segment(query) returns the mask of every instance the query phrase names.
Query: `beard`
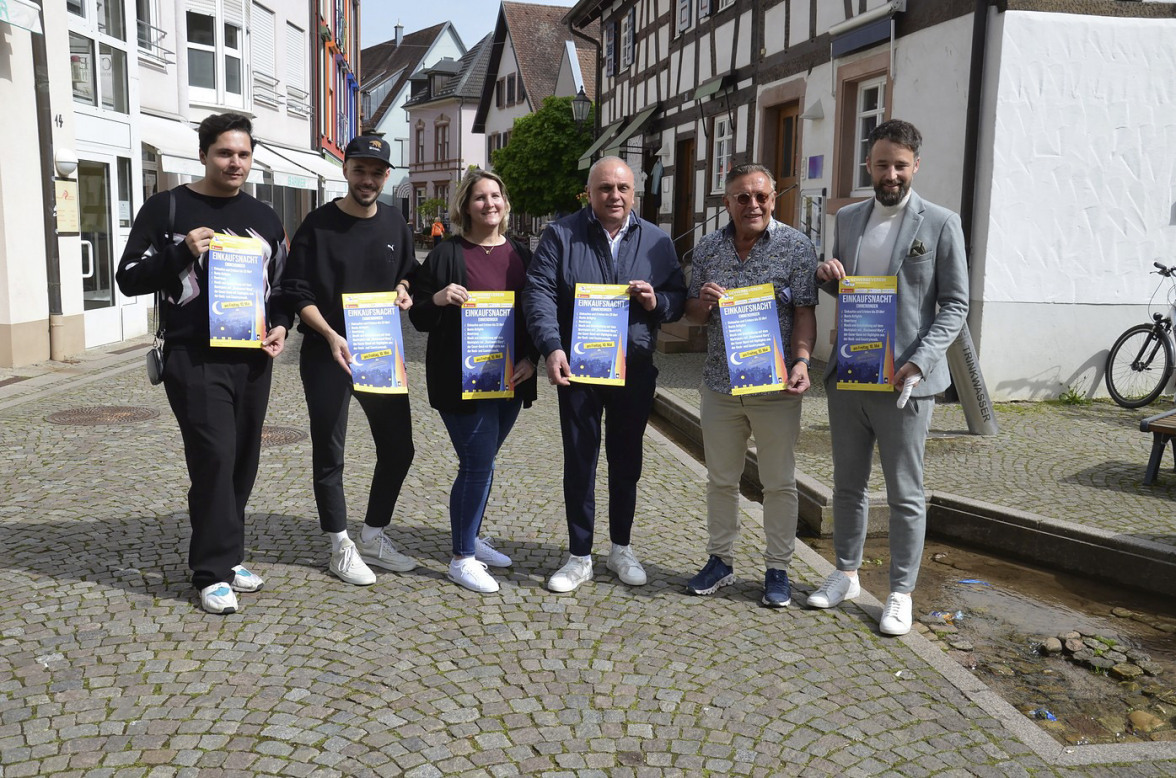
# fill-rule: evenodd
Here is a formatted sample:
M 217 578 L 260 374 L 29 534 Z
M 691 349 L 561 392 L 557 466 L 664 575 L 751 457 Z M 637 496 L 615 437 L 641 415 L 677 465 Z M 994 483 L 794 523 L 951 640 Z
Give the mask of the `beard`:
M 874 189 L 877 199 L 882 205 L 890 207 L 898 205 L 910 190 L 910 182 L 900 182 L 896 190 L 888 190 L 880 183 L 875 185 Z
M 349 193 L 354 201 L 359 205 L 363 207 L 367 207 L 373 204 L 378 198 L 382 190 L 375 190 L 369 194 L 365 194 L 354 188 L 349 188 Z

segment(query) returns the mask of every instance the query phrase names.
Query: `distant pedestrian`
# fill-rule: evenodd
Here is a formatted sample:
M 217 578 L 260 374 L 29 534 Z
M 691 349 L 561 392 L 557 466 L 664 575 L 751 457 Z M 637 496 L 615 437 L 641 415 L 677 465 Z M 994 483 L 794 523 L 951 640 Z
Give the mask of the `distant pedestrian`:
M 431 235 L 433 239 L 433 247 L 437 248 L 445 238 L 445 228 L 439 216 L 434 219 L 431 229 Z
M 884 635 L 908 634 L 912 624 L 912 599 L 924 546 L 926 515 L 923 475 L 924 451 L 936 394 L 945 390 L 951 381 L 944 354 L 965 325 L 969 296 L 964 240 L 959 215 L 922 199 L 910 186 L 919 167 L 920 132 L 908 122 L 893 119 L 876 127 L 869 135 L 867 163 L 876 197 L 842 208 L 837 214 L 831 259 L 818 265 L 816 276 L 827 292 L 836 295 L 839 279 L 848 276 L 897 276 L 897 329 L 895 334 L 893 390 L 900 392 L 908 382 L 915 383 L 908 400 L 884 393 L 837 389 L 836 376 L 840 345 L 836 343 L 825 373 L 834 464 L 833 516 L 836 569 L 807 600 L 810 606 L 828 609 L 859 594 L 858 570 L 861 565 L 868 518 L 868 486 L 876 441 L 887 488 L 889 509 L 890 589 L 878 627 Z
M 798 496 L 795 474 L 795 449 L 801 422 L 801 397 L 810 385 L 808 366 L 816 332 L 816 255 L 811 242 L 802 233 L 773 219 L 776 184 L 768 168 L 753 163 L 734 167 L 726 176 L 724 201 L 731 223 L 703 238 L 694 251 L 692 278 L 685 311 L 688 319 L 708 326 L 708 351 L 701 388 L 700 416 L 708 478 L 707 485 L 708 563 L 686 584 L 690 594 L 707 595 L 734 581 L 734 551 L 739 532 L 739 490 L 751 434 L 755 437 L 763 499 L 765 581 L 762 605 L 781 608 L 791 603 L 791 584 L 786 570 L 793 556 L 798 516 Z M 724 330 L 717 306 L 729 289 L 771 284 L 783 345 L 789 357 L 786 389 L 733 396 Z
M 251 121 L 243 115 L 228 113 L 206 117 L 198 129 L 200 161 L 206 169 L 202 180 L 154 195 L 145 203 L 134 221 L 116 276 L 121 291 L 128 296 L 162 292 L 160 312 L 166 326 L 164 387 L 181 431 L 189 475 L 188 506 L 192 531 L 188 562 L 205 611 L 224 615 L 239 610 L 236 593 L 260 590 L 264 581 L 244 566 L 245 509 L 253 487 L 259 463 L 262 427 L 269 399 L 273 358 L 281 353 L 291 320 L 279 307 L 269 305 L 270 291 L 280 282 L 287 255 L 286 236 L 276 212 L 241 190 L 251 170 L 254 143 Z M 210 347 L 209 286 L 207 253 L 215 233 L 255 237 L 262 249 L 265 280 L 266 330 L 260 349 Z
M 391 170 L 388 142 L 376 136 L 358 136 L 346 146 L 343 172 L 348 184 L 348 194 L 309 213 L 292 240 L 289 270 L 282 288 L 282 300 L 300 317 L 299 331 L 305 334 L 300 355 L 300 369 L 311 428 L 313 485 L 321 529 L 331 537 L 329 571 L 347 583 L 367 586 L 377 580 L 369 565 L 403 573 L 416 568 L 416 561 L 397 550 L 385 533 L 415 454 L 408 395 L 354 392 L 351 371 L 352 356 L 347 345 L 342 294 L 395 291 L 397 306 L 406 311 L 412 304 L 409 288 L 417 268 L 411 231 L 398 210 L 377 201 Z M 350 401 L 354 396 L 367 417 L 376 448 L 376 458 L 363 527 L 356 543 L 347 535 L 348 514 L 343 484 L 344 456 Z
M 643 460 L 643 438 L 653 400 L 657 371 L 652 359 L 661 323 L 676 321 L 682 314 L 686 287 L 673 244 L 666 232 L 633 214 L 634 174 L 627 164 L 617 157 L 605 157 L 591 167 L 588 182 L 590 205 L 549 225 L 540 238 L 523 293 L 530 335 L 545 358 L 549 382 L 557 386 L 564 459 L 563 488 L 570 539 L 570 558 L 548 581 L 550 591 L 568 593 L 593 577 L 592 551 L 595 519 L 595 480 L 601 441 L 602 417 L 606 412 L 605 448 L 608 465 L 610 554 L 606 565 L 627 585 L 644 585 L 648 576 L 629 545 Z M 628 284 L 628 336 L 624 386 L 606 386 L 572 382 L 568 355 L 572 332 L 575 284 Z
M 450 509 L 452 555 L 447 576 L 460 585 L 483 594 L 498 591 L 499 586 L 486 567 L 510 567 L 512 560 L 479 535 L 493 481 L 496 456 L 524 406 L 529 407 L 536 398 L 536 363 L 539 357 L 527 334 L 521 295 L 532 254 L 526 246 L 506 236 L 511 206 L 502 180 L 490 171 L 474 170 L 467 174 L 457 189 L 451 220 L 459 236 L 445 241 L 428 255 L 414 283 L 414 306 L 409 314 L 416 329 L 428 333 L 426 375 L 430 405 L 440 413 L 460 463 L 450 494 Z M 462 362 L 463 343 L 461 309 L 472 291 L 511 291 L 515 293 L 514 356 L 510 384 L 516 395 L 512 398 L 463 399 Z

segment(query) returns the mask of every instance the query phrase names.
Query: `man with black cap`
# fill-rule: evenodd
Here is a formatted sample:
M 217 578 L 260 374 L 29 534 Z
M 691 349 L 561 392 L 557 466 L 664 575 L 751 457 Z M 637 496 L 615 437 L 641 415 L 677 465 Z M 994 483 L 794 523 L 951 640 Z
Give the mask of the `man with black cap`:
M 321 527 L 331 538 L 330 572 L 349 584 L 368 585 L 377 580 L 369 565 L 404 573 L 416 567 L 416 561 L 398 551 L 385 533 L 414 455 L 408 395 L 353 392 L 342 299 L 344 293 L 396 291 L 396 305 L 406 311 L 412 304 L 409 288 L 417 267 L 411 230 L 398 210 L 377 201 L 391 170 L 388 143 L 378 136 L 358 136 L 346 146 L 343 171 L 348 184 L 348 194 L 311 212 L 293 238 L 282 293 L 283 302 L 300 317 L 299 329 L 304 335 L 300 358 L 300 369 L 310 418 L 314 491 Z M 347 534 L 347 511 L 342 479 L 349 404 L 353 394 L 367 416 L 377 452 L 364 526 L 355 542 Z

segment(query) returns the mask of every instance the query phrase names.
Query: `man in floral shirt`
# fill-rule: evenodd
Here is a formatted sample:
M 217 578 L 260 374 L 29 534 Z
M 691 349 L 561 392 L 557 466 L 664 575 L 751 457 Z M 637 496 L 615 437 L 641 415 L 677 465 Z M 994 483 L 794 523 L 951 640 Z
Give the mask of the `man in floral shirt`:
M 690 593 L 704 596 L 733 581 L 734 548 L 739 528 L 739 489 L 750 434 L 755 436 L 763 495 L 766 576 L 762 603 L 769 607 L 785 607 L 791 602 L 791 587 L 786 570 L 794 550 L 798 511 L 794 452 L 801 419 L 801 397 L 810 385 L 808 366 L 816 330 L 815 250 L 802 233 L 773 219 L 775 181 L 769 170 L 757 163 L 736 166 L 726 177 L 724 201 L 731 221 L 727 226 L 704 237 L 695 250 L 685 314 L 691 322 L 708 324 L 708 351 L 701 388 L 701 422 L 708 475 L 708 562 L 686 585 Z M 717 305 L 729 289 L 772 284 L 783 344 L 788 344 L 788 377 L 784 390 L 733 396 L 722 324 Z

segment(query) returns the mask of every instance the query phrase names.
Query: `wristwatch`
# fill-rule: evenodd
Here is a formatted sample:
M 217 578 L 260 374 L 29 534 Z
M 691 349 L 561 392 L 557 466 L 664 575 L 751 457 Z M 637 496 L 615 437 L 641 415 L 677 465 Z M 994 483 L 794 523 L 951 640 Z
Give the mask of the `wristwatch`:
M 804 363 L 806 366 L 806 368 L 811 367 L 809 358 L 805 357 L 797 357 L 794 361 L 794 365 L 797 363 Z

